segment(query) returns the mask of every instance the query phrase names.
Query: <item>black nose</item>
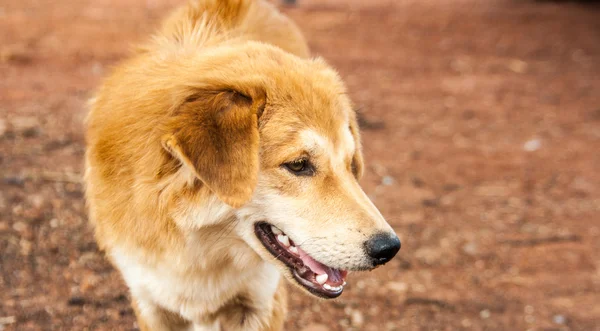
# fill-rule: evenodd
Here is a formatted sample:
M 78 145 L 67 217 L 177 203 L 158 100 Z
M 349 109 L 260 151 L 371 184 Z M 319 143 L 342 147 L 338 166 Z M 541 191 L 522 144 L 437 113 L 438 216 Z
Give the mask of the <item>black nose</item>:
M 399 239 L 396 235 L 387 233 L 380 233 L 373 236 L 369 240 L 365 242 L 365 248 L 368 255 L 373 258 L 374 265 L 380 265 L 385 263 L 392 259 L 401 248 L 401 243 Z

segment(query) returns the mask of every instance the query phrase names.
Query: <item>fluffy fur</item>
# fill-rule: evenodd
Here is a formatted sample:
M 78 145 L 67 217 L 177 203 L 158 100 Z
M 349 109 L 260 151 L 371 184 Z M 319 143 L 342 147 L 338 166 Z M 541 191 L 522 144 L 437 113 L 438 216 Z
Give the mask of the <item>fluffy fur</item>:
M 332 267 L 356 270 L 371 269 L 373 264 L 365 257 L 364 242 L 372 233 L 393 231 L 357 184 L 363 167 L 357 122 L 343 84 L 336 73 L 322 59 L 309 59 L 307 45 L 295 25 L 267 2 L 246 0 L 200 0 L 175 10 L 165 21 L 159 32 L 130 58 L 119 65 L 103 83 L 92 102 L 87 124 L 86 191 L 90 218 L 95 227 L 97 241 L 130 287 L 139 326 L 144 330 L 281 330 L 286 312 L 286 293 L 281 274 L 297 285 L 287 268 L 267 252 L 253 232 L 253 223 L 266 220 L 283 230 L 315 259 Z M 280 165 L 302 156 L 310 157 L 318 172 L 312 178 L 293 176 Z

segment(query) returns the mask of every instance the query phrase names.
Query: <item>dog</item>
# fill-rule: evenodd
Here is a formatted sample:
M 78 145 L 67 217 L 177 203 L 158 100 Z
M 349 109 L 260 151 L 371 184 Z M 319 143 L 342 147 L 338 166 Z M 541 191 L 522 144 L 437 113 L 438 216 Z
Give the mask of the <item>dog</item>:
M 268 2 L 260 0 L 198 0 L 174 10 L 154 36 L 140 46 L 103 81 L 91 103 L 86 125 L 85 183 L 89 215 L 99 246 L 121 274 L 129 289 L 140 330 L 282 330 L 287 310 L 284 278 L 307 293 L 325 299 L 338 297 L 343 291 L 348 271 L 370 270 L 391 260 L 400 248 L 400 240 L 358 184 L 364 168 L 357 117 L 340 76 L 323 59 L 310 57 L 308 46 L 297 26 Z

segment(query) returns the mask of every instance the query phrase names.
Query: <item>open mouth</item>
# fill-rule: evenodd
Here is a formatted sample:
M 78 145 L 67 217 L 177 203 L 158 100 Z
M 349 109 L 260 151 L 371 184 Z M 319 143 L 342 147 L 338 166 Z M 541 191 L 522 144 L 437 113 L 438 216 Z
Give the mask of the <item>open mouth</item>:
M 255 232 L 257 236 L 270 253 L 274 255 L 277 259 L 289 267 L 296 281 L 312 293 L 320 297 L 327 298 L 335 298 L 341 295 L 346 284 L 345 279 L 347 271 L 329 267 L 317 261 L 311 257 L 293 242 L 287 235 L 277 228 L 265 222 L 255 223 Z

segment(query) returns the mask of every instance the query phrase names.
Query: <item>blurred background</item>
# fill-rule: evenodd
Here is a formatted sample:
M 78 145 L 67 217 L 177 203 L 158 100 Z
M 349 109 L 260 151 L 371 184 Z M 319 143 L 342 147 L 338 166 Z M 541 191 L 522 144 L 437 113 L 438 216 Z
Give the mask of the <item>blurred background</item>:
M 342 330 L 600 330 L 600 5 L 593 2 L 514 0 L 299 0 L 296 5 L 276 4 L 299 24 L 316 55 L 324 56 L 341 73 L 361 114 L 367 169 L 363 187 L 402 238 L 403 248 L 393 262 L 372 272 L 351 274 L 345 293 L 336 301 L 318 301 L 292 290 L 287 330 L 315 331 Z M 99 253 L 86 219 L 81 175 L 84 146 L 82 122 L 86 113 L 86 102 L 111 66 L 127 56 L 133 43 L 146 39 L 169 9 L 183 2 L 178 0 L 6 0 L 0 1 L 0 330 L 132 330 L 136 328 L 127 290 L 117 273 Z

